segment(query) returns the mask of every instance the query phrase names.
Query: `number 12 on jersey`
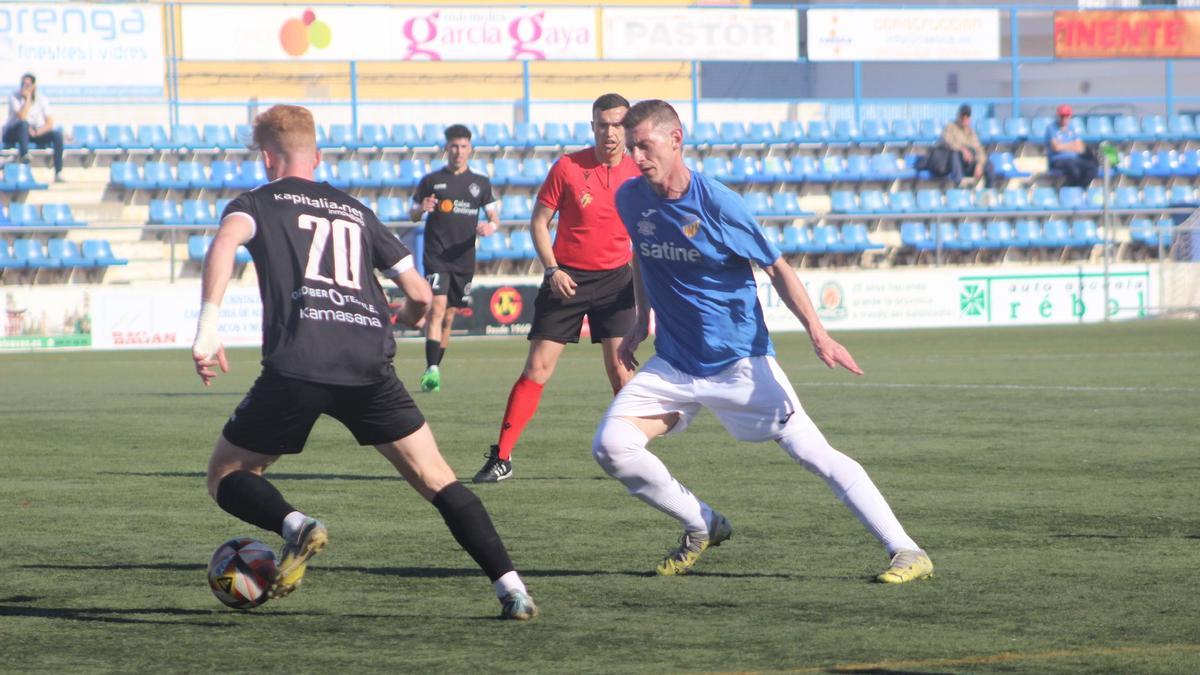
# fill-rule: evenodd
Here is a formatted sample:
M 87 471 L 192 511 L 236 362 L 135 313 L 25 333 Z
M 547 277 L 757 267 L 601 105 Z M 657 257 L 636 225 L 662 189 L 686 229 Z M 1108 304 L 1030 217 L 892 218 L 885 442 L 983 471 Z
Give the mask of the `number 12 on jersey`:
M 321 217 L 305 214 L 298 217 L 298 226 L 304 230 L 310 230 L 314 232 L 309 252 L 305 273 L 305 279 L 361 290 L 362 227 L 356 223 L 339 218 L 332 221 Z M 320 274 L 320 264 L 330 240 L 332 240 L 333 271 L 334 279 Z

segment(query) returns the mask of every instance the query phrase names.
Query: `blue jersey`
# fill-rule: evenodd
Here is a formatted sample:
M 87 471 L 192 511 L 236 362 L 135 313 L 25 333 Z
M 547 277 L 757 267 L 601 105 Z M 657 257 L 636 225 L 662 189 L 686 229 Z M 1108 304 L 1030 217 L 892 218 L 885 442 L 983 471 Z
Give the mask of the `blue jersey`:
M 1052 145 L 1051 140 L 1061 143 L 1069 143 L 1079 139 L 1079 135 L 1069 122 L 1065 128 L 1060 127 L 1056 122 L 1051 124 L 1047 128 L 1045 137 L 1046 151 L 1049 160 L 1078 157 L 1080 154 L 1072 151 L 1065 151 L 1055 152 Z
M 628 180 L 616 194 L 617 211 L 629 232 L 650 305 L 656 313 L 656 354 L 679 370 L 697 376 L 711 376 L 741 358 L 774 354 L 757 293 L 757 286 L 751 261 L 767 267 L 780 257 L 779 251 L 766 237 L 737 194 L 721 184 L 693 171 L 687 191 L 680 199 L 666 199 L 656 194 L 644 177 Z

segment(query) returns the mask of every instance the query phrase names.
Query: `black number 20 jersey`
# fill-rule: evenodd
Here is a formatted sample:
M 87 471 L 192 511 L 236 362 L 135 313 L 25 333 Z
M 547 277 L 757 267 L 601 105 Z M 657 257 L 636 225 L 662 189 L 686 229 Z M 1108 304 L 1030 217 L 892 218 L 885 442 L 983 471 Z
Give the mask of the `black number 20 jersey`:
M 338 385 L 361 385 L 377 382 L 388 374 L 396 350 L 388 318 L 387 299 L 373 271 L 391 269 L 411 252 L 381 224 L 376 215 L 354 198 L 326 184 L 287 176 L 237 196 L 221 214 L 244 213 L 254 220 L 255 232 L 247 247 L 255 263 L 263 308 L 263 367 L 279 374 L 314 382 Z

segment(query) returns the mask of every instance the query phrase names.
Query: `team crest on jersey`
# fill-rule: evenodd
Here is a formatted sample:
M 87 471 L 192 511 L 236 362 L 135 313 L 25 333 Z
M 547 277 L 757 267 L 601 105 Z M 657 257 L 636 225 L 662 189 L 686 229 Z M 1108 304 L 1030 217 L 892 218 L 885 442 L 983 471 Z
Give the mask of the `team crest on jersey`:
M 593 200 L 593 196 L 589 193 L 583 193 L 580 198 L 580 203 L 581 207 L 587 207 Z
M 700 228 L 700 224 L 698 220 L 683 226 L 682 230 L 686 237 L 692 238 L 698 233 Z
M 641 220 L 637 222 L 638 233 L 643 236 L 653 236 L 655 232 L 656 226 L 652 221 L 646 220 Z
M 469 185 L 468 190 L 473 197 L 478 198 L 481 193 L 481 189 L 478 184 L 473 182 Z

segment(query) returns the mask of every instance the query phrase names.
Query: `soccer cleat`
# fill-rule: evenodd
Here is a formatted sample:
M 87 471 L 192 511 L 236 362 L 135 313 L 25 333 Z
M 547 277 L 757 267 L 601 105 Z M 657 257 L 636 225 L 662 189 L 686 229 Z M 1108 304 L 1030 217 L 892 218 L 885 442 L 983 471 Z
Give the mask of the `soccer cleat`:
M 421 378 L 420 383 L 422 392 L 440 392 L 440 371 L 438 366 L 434 365 L 427 368 Z
M 293 539 L 285 542 L 281 550 L 276 574 L 268 590 L 268 596 L 272 599 L 283 597 L 294 591 L 301 582 L 306 571 L 308 561 L 325 547 L 328 541 L 328 535 L 325 526 L 317 519 L 307 517 Z
M 890 566 L 875 578 L 879 583 L 898 584 L 929 578 L 933 572 L 933 566 L 931 560 L 923 550 L 917 549 L 903 549 L 896 552 L 891 559 Z
M 711 518 L 708 524 L 707 538 L 694 537 L 685 532 L 682 536 L 678 547 L 669 551 L 667 555 L 656 568 L 658 576 L 674 576 L 687 574 L 695 564 L 702 552 L 711 547 L 719 546 L 722 542 L 730 538 L 732 534 L 732 527 L 728 520 L 721 514 L 715 511 L 711 511 Z
M 507 479 L 513 475 L 511 464 L 511 460 L 504 460 L 499 458 L 499 449 L 498 445 L 492 445 L 487 456 L 487 460 L 481 469 L 477 472 L 473 478 L 473 483 L 492 483 Z
M 515 590 L 510 592 L 501 600 L 502 610 L 500 618 L 507 620 L 527 621 L 539 615 L 539 611 L 531 596 L 526 592 Z

